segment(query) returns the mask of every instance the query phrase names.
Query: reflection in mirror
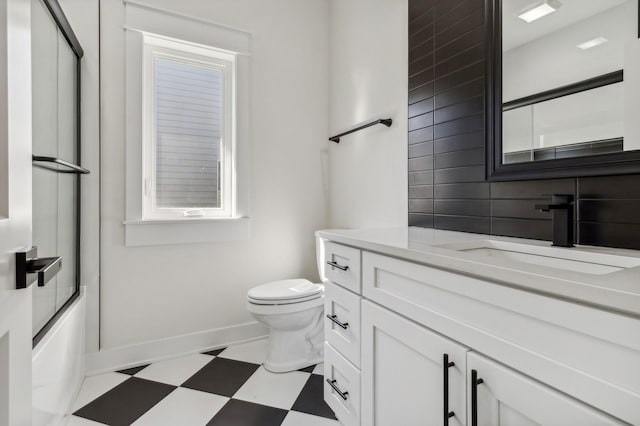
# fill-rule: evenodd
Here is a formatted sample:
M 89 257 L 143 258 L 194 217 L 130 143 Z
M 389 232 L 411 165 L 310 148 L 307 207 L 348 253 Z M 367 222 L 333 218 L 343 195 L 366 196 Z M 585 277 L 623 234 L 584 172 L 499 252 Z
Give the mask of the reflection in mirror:
M 640 149 L 640 43 L 638 39 L 638 0 L 502 0 L 502 164 L 604 154 Z

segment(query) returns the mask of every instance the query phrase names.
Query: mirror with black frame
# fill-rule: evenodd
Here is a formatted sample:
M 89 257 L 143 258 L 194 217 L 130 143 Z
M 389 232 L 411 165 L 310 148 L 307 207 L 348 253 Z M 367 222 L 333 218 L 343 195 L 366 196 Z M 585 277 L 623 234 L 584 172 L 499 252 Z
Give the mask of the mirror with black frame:
M 489 69 L 488 102 L 489 179 L 499 180 L 628 173 L 640 172 L 640 52 L 638 0 L 488 0 L 487 22 L 490 26 L 488 33 Z

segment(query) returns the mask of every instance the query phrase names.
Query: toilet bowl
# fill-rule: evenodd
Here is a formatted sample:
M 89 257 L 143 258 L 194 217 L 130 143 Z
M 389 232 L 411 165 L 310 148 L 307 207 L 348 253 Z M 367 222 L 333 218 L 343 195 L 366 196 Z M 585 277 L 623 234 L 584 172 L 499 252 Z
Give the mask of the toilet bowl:
M 266 369 L 272 372 L 285 372 L 307 367 L 323 361 L 323 350 L 324 328 L 323 319 L 324 305 L 324 285 L 316 284 L 304 279 L 292 279 L 272 282 L 252 288 L 247 295 L 247 308 L 255 319 L 269 327 L 268 353 L 263 364 Z

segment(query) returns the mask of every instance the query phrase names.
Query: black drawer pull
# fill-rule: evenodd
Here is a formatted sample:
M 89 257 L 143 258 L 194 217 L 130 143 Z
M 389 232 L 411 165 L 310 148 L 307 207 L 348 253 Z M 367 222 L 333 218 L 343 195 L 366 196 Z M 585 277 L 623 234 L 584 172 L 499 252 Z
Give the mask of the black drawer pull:
M 445 353 L 443 356 L 443 424 L 446 426 L 448 425 L 448 419 L 456 415 L 453 411 L 449 411 L 449 378 L 448 369 L 454 366 L 456 364 L 453 362 L 449 362 L 449 356 Z
M 347 266 L 343 266 L 333 261 L 327 261 L 327 264 L 331 266 L 332 268 L 336 268 L 343 271 L 346 271 L 350 268 Z
M 336 380 L 334 380 L 326 379 L 326 381 L 333 389 L 343 400 L 347 400 L 348 398 L 348 392 L 343 392 L 339 389 L 335 383 L 336 383 Z
M 472 396 L 471 394 L 472 402 L 471 400 L 472 410 L 471 416 L 472 418 L 472 426 L 477 426 L 478 422 L 477 409 L 477 385 L 484 383 L 483 379 L 477 377 L 477 372 L 474 368 L 471 371 L 471 384 L 472 388 L 471 390 Z
M 349 327 L 349 323 L 343 323 L 338 320 L 336 315 L 333 315 L 327 314 L 326 317 L 333 322 L 343 329 L 345 329 L 345 330 Z

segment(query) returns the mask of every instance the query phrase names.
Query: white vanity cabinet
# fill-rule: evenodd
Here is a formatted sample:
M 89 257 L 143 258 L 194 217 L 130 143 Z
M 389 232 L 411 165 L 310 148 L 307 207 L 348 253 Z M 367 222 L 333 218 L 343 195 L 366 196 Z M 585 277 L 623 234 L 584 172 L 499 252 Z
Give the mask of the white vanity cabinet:
M 428 244 L 413 244 L 420 249 L 387 247 L 384 242 L 401 240 L 390 237 L 379 243 L 369 236 L 361 242 L 356 238 L 327 232 L 319 235 L 327 240 L 325 247 L 325 276 L 329 277 L 325 295 L 326 320 L 325 398 L 342 424 L 367 426 L 470 425 L 589 425 L 640 424 L 640 318 L 610 309 L 601 309 L 567 299 L 520 288 L 507 282 L 456 271 L 449 259 L 451 268 L 421 260 L 421 248 L 429 260 Z

